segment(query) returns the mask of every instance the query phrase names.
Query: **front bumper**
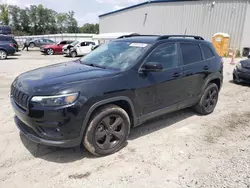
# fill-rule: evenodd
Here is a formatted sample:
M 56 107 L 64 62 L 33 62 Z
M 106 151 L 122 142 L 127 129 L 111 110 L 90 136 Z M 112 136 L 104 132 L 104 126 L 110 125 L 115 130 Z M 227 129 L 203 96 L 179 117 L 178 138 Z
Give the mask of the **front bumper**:
M 77 146 L 81 143 L 81 139 L 80 137 L 73 139 L 68 140 L 56 141 L 45 139 L 42 138 L 37 135 L 31 128 L 26 125 L 21 121 L 20 120 L 16 115 L 14 118 L 16 124 L 20 131 L 25 137 L 34 142 L 37 143 L 49 146 L 61 147 L 65 148 Z
M 83 120 L 78 119 L 76 110 L 80 107 L 76 104 L 72 106 L 66 108 L 45 110 L 41 109 L 32 109 L 25 111 L 19 107 L 17 103 L 11 97 L 11 104 L 15 114 L 14 120 L 21 133 L 22 133 L 29 139 L 37 143 L 40 143 L 45 145 L 63 147 L 72 147 L 80 145 L 82 139 L 80 132 L 82 125 Z
M 240 82 L 250 83 L 250 70 L 239 70 L 236 68 L 235 68 L 233 73 L 237 81 Z
M 63 49 L 62 51 L 64 55 L 69 56 L 70 54 L 70 50 L 68 49 Z
M 44 48 L 40 48 L 40 52 L 45 53 L 46 53 L 46 49 Z

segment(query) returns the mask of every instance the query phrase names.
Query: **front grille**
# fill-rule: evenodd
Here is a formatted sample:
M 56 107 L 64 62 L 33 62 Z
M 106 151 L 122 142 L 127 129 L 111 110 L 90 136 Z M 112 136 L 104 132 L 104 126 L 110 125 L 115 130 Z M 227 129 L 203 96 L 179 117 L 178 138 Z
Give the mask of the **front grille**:
M 28 103 L 29 95 L 21 91 L 16 87 L 12 85 L 11 90 L 11 94 L 12 96 L 14 101 L 21 107 L 25 109 L 29 108 L 28 107 Z

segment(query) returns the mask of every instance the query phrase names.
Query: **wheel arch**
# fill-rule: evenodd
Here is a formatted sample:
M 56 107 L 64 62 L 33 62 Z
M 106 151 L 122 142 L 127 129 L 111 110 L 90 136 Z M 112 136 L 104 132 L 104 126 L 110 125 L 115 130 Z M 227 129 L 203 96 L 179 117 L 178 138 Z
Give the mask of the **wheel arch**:
M 208 85 L 208 84 L 213 83 L 215 83 L 218 87 L 219 91 L 220 90 L 222 86 L 223 78 L 221 74 L 220 73 L 216 73 L 214 74 L 213 74 L 206 79 L 205 82 L 204 87 L 203 85 L 202 91 L 204 91 Z
M 116 97 L 103 100 L 97 102 L 91 106 L 86 115 L 84 119 L 84 120 L 81 131 L 81 138 L 85 132 L 87 128 L 87 126 L 91 117 L 96 110 L 101 107 L 105 105 L 112 104 L 116 105 L 120 107 L 126 111 L 127 112 L 131 122 L 131 126 L 138 123 L 136 122 L 138 121 L 136 116 L 134 107 L 133 103 L 130 98 L 129 98 L 125 96 L 118 96 L 120 97 Z

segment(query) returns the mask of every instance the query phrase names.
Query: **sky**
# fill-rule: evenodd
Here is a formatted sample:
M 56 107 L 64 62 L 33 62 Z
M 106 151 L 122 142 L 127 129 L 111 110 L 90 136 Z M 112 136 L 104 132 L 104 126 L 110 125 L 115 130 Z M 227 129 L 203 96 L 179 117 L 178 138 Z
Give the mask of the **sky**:
M 98 23 L 98 15 L 100 15 L 106 13 L 123 8 L 129 6 L 146 1 L 147 0 L 0 0 L 0 4 L 5 3 L 15 5 L 17 5 L 24 8 L 25 7 L 31 5 L 43 4 L 46 7 L 54 10 L 58 12 L 67 12 L 71 10 L 75 11 L 75 18 L 77 19 L 79 26 L 83 25 L 85 23 Z

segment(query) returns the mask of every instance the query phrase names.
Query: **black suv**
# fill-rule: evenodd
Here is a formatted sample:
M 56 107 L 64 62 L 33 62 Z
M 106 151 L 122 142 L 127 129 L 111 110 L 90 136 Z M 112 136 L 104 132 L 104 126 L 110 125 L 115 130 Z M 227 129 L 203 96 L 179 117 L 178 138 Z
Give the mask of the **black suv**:
M 11 86 L 11 103 L 16 115 L 14 120 L 21 131 L 32 141 L 48 145 L 66 147 L 78 146 L 82 143 L 93 155 L 106 155 L 116 152 L 125 145 L 131 128 L 137 126 L 150 119 L 167 113 L 189 107 L 193 107 L 199 114 L 206 115 L 213 112 L 217 102 L 223 79 L 223 65 L 221 57 L 219 57 L 211 43 L 206 41 L 202 37 L 192 36 L 145 36 L 141 35 L 124 37 L 102 45 L 87 55 L 77 60 L 48 66 L 24 73 L 17 77 Z
M 0 60 L 5 59 L 6 59 L 8 55 L 13 55 L 17 51 L 16 47 L 17 49 L 17 44 L 15 40 L 14 40 L 12 36 L 10 36 L 0 35 Z

